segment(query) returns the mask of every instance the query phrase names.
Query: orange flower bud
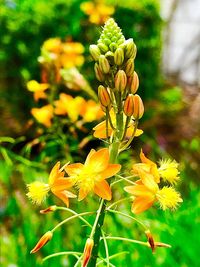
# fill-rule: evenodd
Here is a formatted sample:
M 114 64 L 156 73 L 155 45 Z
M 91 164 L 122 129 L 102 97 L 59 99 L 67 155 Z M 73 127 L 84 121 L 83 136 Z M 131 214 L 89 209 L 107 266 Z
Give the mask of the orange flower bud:
M 129 78 L 131 79 L 130 82 L 130 90 L 132 94 L 135 94 L 138 89 L 139 85 L 139 79 L 137 74 L 134 70 L 134 75 L 131 77 Z
M 100 69 L 98 63 L 95 63 L 94 69 L 95 71 L 96 78 L 101 82 L 103 82 L 105 80 L 105 76 L 104 75 Z
M 43 210 L 40 210 L 40 213 L 43 214 L 44 214 L 55 211 L 57 207 L 58 206 L 55 205 L 51 206 Z
M 36 245 L 31 251 L 30 253 L 35 253 L 39 250 L 49 241 L 50 241 L 53 235 L 54 234 L 50 231 L 49 231 L 45 233 L 40 239 Z
M 136 50 L 137 52 L 136 45 L 134 43 L 132 38 L 129 39 L 125 41 L 125 57 L 128 58 L 132 58 L 134 59 L 136 55 Z
M 145 231 L 146 237 L 147 235 L 148 242 L 151 248 L 153 253 L 155 252 L 155 243 L 152 235 L 149 229 Z
M 144 106 L 142 100 L 139 95 L 135 94 L 137 95 L 134 95 L 134 111 L 133 115 L 135 119 L 139 119 L 143 116 L 144 112 Z
M 83 258 L 82 267 L 86 267 L 90 259 L 92 251 L 94 244 L 94 243 L 93 239 L 89 238 L 88 238 L 86 242 L 83 254 Z
M 99 67 L 102 72 L 102 73 L 107 74 L 108 73 L 110 69 L 110 65 L 107 59 L 104 55 L 101 55 L 99 58 Z
M 123 92 L 125 89 L 127 82 L 127 78 L 126 74 L 123 70 L 119 70 L 115 76 L 115 88 L 120 91 Z
M 132 116 L 134 112 L 134 96 L 131 94 L 129 94 L 126 99 L 124 103 L 124 112 L 126 116 Z
M 134 71 L 134 63 L 133 58 L 130 58 L 127 62 L 125 66 L 125 70 L 126 74 L 128 77 L 133 75 Z
M 97 45 L 90 45 L 89 50 L 91 55 L 95 61 L 98 61 L 99 57 L 100 57 L 101 53 Z
M 110 105 L 111 101 L 110 96 L 107 90 L 104 86 L 100 85 L 98 88 L 98 95 L 100 102 L 102 106 L 107 107 Z
M 117 48 L 114 54 L 114 60 L 115 64 L 119 66 L 120 64 L 121 66 L 124 60 L 124 50 L 121 48 Z

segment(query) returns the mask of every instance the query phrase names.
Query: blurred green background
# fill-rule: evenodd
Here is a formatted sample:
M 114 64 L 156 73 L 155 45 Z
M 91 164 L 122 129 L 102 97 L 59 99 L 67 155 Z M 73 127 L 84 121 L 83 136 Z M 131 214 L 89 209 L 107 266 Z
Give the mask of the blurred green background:
M 83 12 L 80 7 L 82 0 L 53 0 L 49 2 L 45 0 L 1 0 L 0 5 L 0 110 L 1 117 L 0 128 L 0 195 L 1 199 L 0 206 L 1 225 L 0 248 L 0 262 L 2 267 L 40 266 L 42 258 L 52 253 L 63 251 L 83 251 L 85 240 L 89 233 L 89 229 L 76 219 L 66 224 L 56 232 L 51 242 L 35 255 L 30 255 L 30 251 L 41 236 L 69 214 L 63 211 L 43 215 L 39 214 L 39 208 L 32 205 L 26 196 L 26 184 L 39 179 L 47 179 L 49 171 L 58 157 L 63 163 L 67 159 L 83 162 L 88 151 L 93 147 L 98 147 L 101 143 L 93 139 L 81 150 L 79 146 L 82 136 L 67 136 L 65 147 L 56 134 L 49 133 L 44 145 L 28 151 L 27 144 L 35 139 L 35 133 L 27 128 L 27 122 L 31 117 L 30 110 L 34 105 L 31 93 L 26 90 L 26 83 L 32 79 L 40 80 L 40 69 L 37 59 L 40 54 L 40 48 L 45 40 L 54 37 L 76 41 L 82 43 L 85 48 L 85 64 L 79 69 L 90 83 L 96 92 L 98 84 L 94 76 L 93 66 L 88 49 L 89 45 L 96 42 L 101 31 L 101 24 L 92 23 L 88 15 Z M 175 267 L 200 266 L 198 258 L 200 243 L 200 199 L 199 184 L 200 140 L 198 126 L 192 123 L 190 108 L 191 101 L 180 86 L 164 78 L 161 71 L 162 30 L 165 25 L 161 19 L 159 1 L 155 0 L 127 1 L 103 1 L 115 8 L 113 16 L 127 38 L 134 38 L 138 51 L 135 63 L 135 68 L 140 79 L 139 93 L 144 101 L 146 113 L 139 127 L 144 130 L 144 134 L 133 142 L 132 149 L 120 156 L 120 162 L 130 167 L 131 161 L 139 161 L 138 155 L 141 148 L 156 161 L 163 157 L 171 157 L 180 163 L 181 181 L 178 185 L 184 202 L 176 212 L 164 212 L 155 207 L 136 217 L 145 223 L 151 230 L 156 240 L 171 244 L 171 249 L 158 248 L 153 255 L 149 249 L 138 245 L 108 240 L 110 255 L 123 251 L 130 252 L 111 260 L 113 266 L 171 266 Z M 107 235 L 120 236 L 146 241 L 143 229 L 131 220 L 108 214 L 104 228 Z M 99 200 L 95 197 L 91 197 L 82 202 L 72 201 L 70 207 L 78 212 L 97 209 Z M 74 257 L 61 256 L 45 262 L 42 266 L 74 266 Z M 61 205 L 58 199 L 51 197 L 41 206 L 44 208 L 54 204 Z M 119 205 L 118 209 L 130 214 L 130 203 Z M 120 183 L 116 188 L 115 199 L 124 194 Z M 92 223 L 95 217 L 91 216 L 87 219 Z M 103 257 L 104 253 L 102 245 L 101 252 Z

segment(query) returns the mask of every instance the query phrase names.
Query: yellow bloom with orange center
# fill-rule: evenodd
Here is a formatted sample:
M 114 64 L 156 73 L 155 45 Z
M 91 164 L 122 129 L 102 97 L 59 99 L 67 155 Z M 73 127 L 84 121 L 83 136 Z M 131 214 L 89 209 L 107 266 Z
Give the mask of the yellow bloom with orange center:
M 42 49 L 43 49 L 49 52 L 55 53 L 57 54 L 61 52 L 62 44 L 61 40 L 59 39 L 61 38 L 51 38 L 47 40 L 43 43 Z
M 71 68 L 75 66 L 81 66 L 84 62 L 84 56 L 82 55 L 84 51 L 84 47 L 81 43 L 75 42 L 67 42 L 62 44 L 62 52 L 60 56 L 61 65 L 65 68 Z
M 109 6 L 104 4 L 103 1 L 97 1 L 97 3 L 89 2 L 89 1 L 81 4 L 81 9 L 85 14 L 89 15 L 89 20 L 91 23 L 98 24 L 104 24 L 109 17 L 113 14 L 115 10 L 113 6 Z
M 77 196 L 67 190 L 70 188 L 74 185 L 74 181 L 72 179 L 64 177 L 64 171 L 60 167 L 60 162 L 57 162 L 53 168 L 52 169 L 49 176 L 48 183 L 47 183 L 36 181 L 27 185 L 28 191 L 27 195 L 35 204 L 40 205 L 45 199 L 49 192 L 50 191 L 56 196 L 62 200 L 66 205 L 68 208 L 69 204 L 69 198 L 74 198 Z
M 40 108 L 33 108 L 31 109 L 31 113 L 38 122 L 46 126 L 46 127 L 50 127 L 52 123 L 51 120 L 53 117 L 53 107 L 50 105 L 46 105 Z
M 94 137 L 103 139 L 106 138 L 107 138 L 106 129 L 106 120 L 104 120 L 93 128 L 94 132 L 94 134 L 93 132 Z M 134 131 L 134 123 L 132 120 L 129 125 L 127 130 L 126 137 L 129 138 L 131 137 Z M 113 126 L 116 127 L 116 120 L 115 115 L 113 109 L 111 109 L 110 114 L 110 115 L 112 122 Z M 109 122 L 108 123 L 108 136 L 111 136 L 113 134 L 113 130 Z M 141 129 L 137 129 L 135 135 L 136 137 L 141 135 L 143 132 Z
M 91 122 L 95 120 L 98 120 L 103 117 L 104 114 L 102 110 L 101 109 L 100 105 L 93 100 L 88 100 L 83 106 L 82 111 L 81 109 L 81 113 L 80 113 L 83 118 L 84 122 Z
M 100 197 L 107 200 L 111 200 L 112 196 L 111 189 L 106 179 L 111 177 L 120 171 L 122 165 L 118 164 L 109 164 L 109 151 L 106 147 L 105 149 L 100 149 L 99 151 L 91 150 L 86 159 L 85 164 L 77 163 L 66 166 L 65 169 L 68 174 L 70 178 L 74 180 L 79 189 L 79 195 L 78 200 L 80 201 L 84 199 L 88 194 L 88 193 L 92 191 Z
M 44 91 L 48 89 L 49 88 L 49 84 L 47 83 L 38 83 L 37 81 L 33 80 L 32 80 L 27 83 L 27 89 L 31 92 L 33 92 L 35 101 L 38 101 L 40 99 L 45 99 L 47 97 Z

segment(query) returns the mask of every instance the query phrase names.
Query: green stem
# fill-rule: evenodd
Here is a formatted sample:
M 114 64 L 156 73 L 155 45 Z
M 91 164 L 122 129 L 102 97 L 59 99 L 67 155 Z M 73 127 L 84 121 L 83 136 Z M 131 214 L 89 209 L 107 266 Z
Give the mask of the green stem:
M 105 239 L 110 240 L 117 240 L 124 241 L 132 243 L 136 243 L 147 247 L 151 247 L 150 246 L 148 242 L 145 242 L 137 240 L 125 238 L 119 237 L 111 237 L 107 236 L 109 237 L 105 237 Z
M 135 123 L 133 132 L 132 136 L 129 140 L 125 145 L 125 146 L 120 149 L 120 153 L 121 152 L 128 148 L 131 143 L 133 140 L 134 139 L 138 124 L 138 120 L 136 120 Z
M 49 255 L 42 259 L 43 262 L 53 257 L 55 257 L 65 255 L 71 255 L 77 258 L 79 258 L 78 255 L 81 256 L 82 253 L 73 251 L 69 251 L 67 252 L 60 252 Z

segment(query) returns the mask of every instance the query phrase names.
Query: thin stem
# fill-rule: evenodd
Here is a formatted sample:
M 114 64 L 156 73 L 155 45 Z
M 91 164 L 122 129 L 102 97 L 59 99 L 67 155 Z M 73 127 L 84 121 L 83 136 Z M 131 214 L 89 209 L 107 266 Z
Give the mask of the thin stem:
M 109 123 L 110 125 L 113 130 L 116 130 L 112 122 L 112 121 L 109 111 L 108 113 L 108 117 Z
M 95 213 L 97 212 L 85 212 L 83 213 L 77 214 L 68 218 L 64 220 L 54 227 L 51 231 L 53 232 L 62 225 L 71 220 L 76 218 L 80 218 L 80 216 L 90 215 Z
M 122 141 L 125 139 L 128 127 L 131 117 L 132 116 L 127 116 L 126 119 L 124 130 L 123 136 L 121 140 Z
M 73 266 L 76 267 L 77 267 L 80 262 L 81 262 L 82 256 L 80 257 L 79 258 L 75 265 Z
M 129 254 L 129 252 L 128 251 L 124 251 L 122 252 L 121 252 L 114 254 L 113 255 L 108 258 L 111 259 L 112 259 L 124 254 Z M 102 260 L 98 262 L 97 265 L 98 265 L 104 262 L 104 260 Z
M 116 201 L 109 206 L 108 205 L 107 210 L 111 209 L 112 207 L 118 204 L 127 200 L 129 200 L 133 198 L 131 197 L 125 197 L 127 198 L 120 199 Z
M 124 146 L 124 147 L 121 148 L 120 151 L 121 152 L 128 148 L 131 143 L 133 140 L 134 139 L 138 124 L 138 120 L 136 120 L 134 126 L 134 128 L 132 136 Z
M 102 208 L 104 204 L 104 199 L 101 199 L 100 205 L 98 210 L 97 213 L 94 224 L 93 225 L 92 230 L 90 234 L 90 237 L 92 240 L 96 229 L 99 218 L 100 217 Z
M 109 124 L 108 117 L 109 112 L 107 107 L 106 109 L 106 136 L 108 141 L 109 141 L 109 137 L 108 128 L 108 122 Z
M 78 259 L 80 258 L 77 256 L 83 254 L 79 252 L 69 251 L 67 252 L 60 252 L 49 255 L 42 259 L 43 262 L 53 257 L 55 257 L 65 255 L 71 255 L 77 258 Z
M 136 243 L 147 247 L 151 247 L 150 246 L 148 242 L 145 242 L 137 240 L 125 238 L 119 237 L 104 237 L 108 240 L 117 240 L 124 241 L 132 243 Z
M 104 243 L 105 250 L 106 254 L 106 259 L 107 267 L 111 266 L 110 265 L 109 258 L 109 254 L 107 242 L 105 238 L 105 235 L 103 231 L 100 232 L 102 232 L 102 236 Z

